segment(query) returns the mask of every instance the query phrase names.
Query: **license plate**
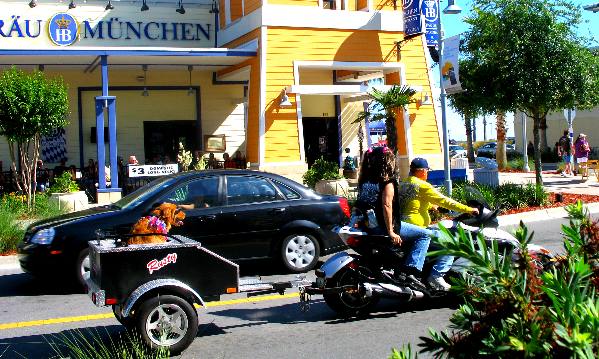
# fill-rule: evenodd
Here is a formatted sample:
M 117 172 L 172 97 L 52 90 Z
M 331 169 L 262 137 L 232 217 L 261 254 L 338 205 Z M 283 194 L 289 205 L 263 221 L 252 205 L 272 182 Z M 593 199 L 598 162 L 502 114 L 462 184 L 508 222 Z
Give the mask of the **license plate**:
M 316 279 L 316 286 L 319 288 L 324 288 L 326 283 L 326 279 L 324 278 L 319 277 L 317 278 Z

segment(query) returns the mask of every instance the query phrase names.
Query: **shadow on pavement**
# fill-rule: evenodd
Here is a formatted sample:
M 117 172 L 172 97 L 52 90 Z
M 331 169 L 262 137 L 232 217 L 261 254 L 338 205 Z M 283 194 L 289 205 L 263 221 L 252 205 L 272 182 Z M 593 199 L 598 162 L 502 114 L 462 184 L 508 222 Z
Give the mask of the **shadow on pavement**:
M 311 300 L 309 312 L 302 312 L 299 307 L 299 302 L 257 309 L 233 308 L 210 312 L 211 315 L 236 318 L 250 323 L 237 324 L 230 326 L 219 326 L 213 322 L 200 326 L 200 335 L 206 336 L 226 334 L 228 330 L 233 328 L 258 326 L 271 323 L 284 324 L 296 324 L 310 322 L 324 322 L 328 324 L 339 324 L 379 318 L 386 318 L 398 316 L 403 313 L 424 311 L 444 308 L 457 309 L 459 299 L 455 298 L 442 298 L 422 300 L 407 303 L 395 300 L 381 300 L 370 314 L 354 317 L 342 317 L 328 307 L 322 299 Z
M 19 296 L 59 295 L 74 294 L 83 293 L 83 291 L 72 284 L 65 281 L 37 278 L 25 273 L 17 273 L 17 274 L 0 275 L 0 297 Z

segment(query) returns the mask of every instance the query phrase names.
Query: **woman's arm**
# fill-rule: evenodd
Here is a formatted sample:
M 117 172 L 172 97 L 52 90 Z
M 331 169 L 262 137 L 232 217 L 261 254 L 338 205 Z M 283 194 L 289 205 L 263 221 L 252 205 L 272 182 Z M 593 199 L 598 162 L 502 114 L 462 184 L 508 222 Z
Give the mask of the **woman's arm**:
M 393 209 L 394 187 L 392 183 L 387 183 L 383 190 L 382 196 L 383 214 L 384 218 L 385 226 L 389 235 L 394 243 L 401 246 L 402 241 L 399 235 L 394 232 L 393 221 Z

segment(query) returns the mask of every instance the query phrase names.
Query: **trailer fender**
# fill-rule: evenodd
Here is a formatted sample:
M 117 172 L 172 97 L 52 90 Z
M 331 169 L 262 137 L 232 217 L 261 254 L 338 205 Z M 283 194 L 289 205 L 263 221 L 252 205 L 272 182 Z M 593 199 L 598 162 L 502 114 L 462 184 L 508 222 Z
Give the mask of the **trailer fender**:
M 186 284 L 180 281 L 173 279 L 158 279 L 146 283 L 134 290 L 125 303 L 123 307 L 122 316 L 124 317 L 128 317 L 131 311 L 138 300 L 145 294 L 154 289 L 162 287 L 176 287 L 188 292 L 192 294 L 195 299 L 205 308 L 205 303 L 201 296 L 192 288 Z

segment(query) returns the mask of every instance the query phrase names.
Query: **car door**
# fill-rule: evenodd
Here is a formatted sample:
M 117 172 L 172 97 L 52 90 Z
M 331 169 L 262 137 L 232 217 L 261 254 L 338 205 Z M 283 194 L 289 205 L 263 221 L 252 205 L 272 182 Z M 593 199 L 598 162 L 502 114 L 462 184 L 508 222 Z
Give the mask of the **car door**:
M 220 231 L 218 223 L 222 208 L 221 181 L 221 176 L 217 175 L 198 177 L 177 186 L 169 191 L 161 198 L 161 202 L 168 202 L 177 204 L 183 209 L 186 215 L 182 226 L 172 228 L 170 234 L 180 234 L 198 241 L 208 248 L 215 246 L 218 242 Z
M 224 256 L 233 259 L 245 259 L 269 256 L 273 240 L 280 239 L 280 228 L 288 221 L 288 203 L 269 179 L 265 177 L 256 175 L 243 175 L 225 175 L 225 203 L 222 209 L 222 237 L 220 245 Z

